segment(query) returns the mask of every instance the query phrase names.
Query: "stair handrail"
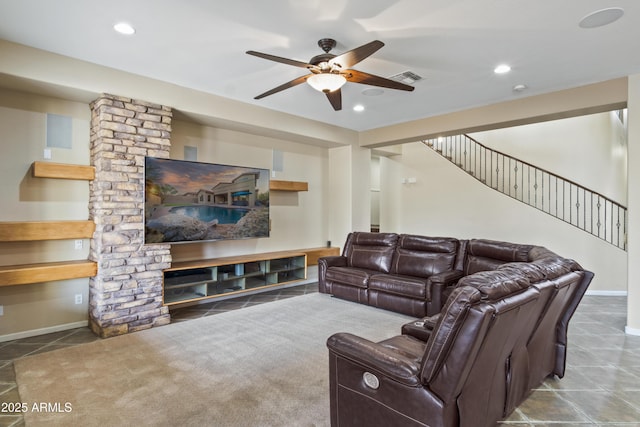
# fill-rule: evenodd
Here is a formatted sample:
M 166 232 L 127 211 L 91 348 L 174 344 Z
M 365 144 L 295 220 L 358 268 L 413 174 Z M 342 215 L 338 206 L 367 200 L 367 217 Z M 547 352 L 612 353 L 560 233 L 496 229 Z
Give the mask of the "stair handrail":
M 548 170 L 495 149 L 486 146 L 467 134 L 458 135 L 422 140 L 423 144 L 437 152 L 487 186 L 508 196 L 544 212 L 608 242 L 626 251 L 627 207 L 600 193 L 590 189 L 570 179 L 561 176 Z M 586 195 L 589 194 L 593 205 L 593 197 L 599 198 L 597 206 L 599 219 L 600 215 L 601 200 L 606 205 L 610 205 L 612 214 L 615 210 L 618 214 L 617 222 L 618 234 L 617 239 L 613 239 L 613 234 L 610 229 L 607 237 L 606 218 L 605 212 L 604 232 L 600 232 L 600 221 L 597 226 L 599 230 L 593 231 L 593 220 L 589 231 L 586 226 L 586 212 L 583 218 L 583 226 L 579 225 L 580 216 L 579 211 L 575 211 L 577 216 L 575 222 L 570 213 L 569 220 L 565 219 L 563 209 L 562 216 L 558 215 L 557 208 L 558 204 L 556 198 L 556 213 L 551 213 L 550 208 L 544 209 L 544 200 L 539 208 L 537 199 L 532 203 L 524 200 L 524 188 L 521 192 L 522 199 L 512 195 L 511 187 L 506 192 L 504 182 L 502 190 L 498 189 L 498 185 L 494 186 L 486 183 L 486 153 L 484 169 L 480 160 L 481 173 L 477 174 L 475 168 L 467 167 L 462 163 L 454 161 L 453 155 L 449 156 L 442 150 L 443 143 L 460 137 L 464 138 L 488 153 L 491 158 L 496 157 L 496 161 L 501 157 L 509 160 L 509 166 L 513 160 L 516 164 L 516 177 L 518 163 L 534 171 L 536 182 L 533 187 L 537 193 L 537 183 L 538 171 L 544 178 L 545 174 L 550 177 L 547 181 L 551 182 L 551 177 L 556 180 L 556 192 L 558 181 L 563 183 L 563 197 L 565 197 L 564 187 L 565 183 L 576 188 L 578 193 L 582 192 L 584 201 L 586 202 Z M 504 170 L 498 170 L 496 174 L 497 179 L 500 171 L 504 177 Z M 572 194 L 569 194 L 569 202 L 572 203 Z M 466 151 L 458 155 L 458 161 L 461 154 L 467 155 Z M 577 210 L 581 200 L 577 200 Z M 567 205 L 563 199 L 563 208 Z M 493 184 L 493 171 L 491 171 L 492 176 L 491 180 Z M 516 182 L 515 194 L 518 189 Z M 528 191 L 530 197 L 531 186 Z M 448 154 L 452 154 L 451 148 Z M 593 206 L 591 213 L 593 216 Z M 622 212 L 622 218 L 619 217 Z M 622 233 L 619 232 L 622 227 Z

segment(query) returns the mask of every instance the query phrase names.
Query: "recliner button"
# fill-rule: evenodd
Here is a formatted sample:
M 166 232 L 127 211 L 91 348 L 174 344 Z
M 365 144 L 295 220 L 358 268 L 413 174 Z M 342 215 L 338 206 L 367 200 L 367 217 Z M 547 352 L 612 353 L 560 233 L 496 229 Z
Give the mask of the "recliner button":
M 363 377 L 364 383 L 370 388 L 374 389 L 378 389 L 380 384 L 379 383 L 379 379 L 373 374 L 369 372 L 364 372 Z

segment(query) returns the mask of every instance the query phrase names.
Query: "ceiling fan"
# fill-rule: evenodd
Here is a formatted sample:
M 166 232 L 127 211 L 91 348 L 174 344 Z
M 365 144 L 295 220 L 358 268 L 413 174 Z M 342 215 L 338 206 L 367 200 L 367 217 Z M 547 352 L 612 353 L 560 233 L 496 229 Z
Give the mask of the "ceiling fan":
M 357 83 L 393 89 L 408 91 L 413 91 L 414 87 L 403 83 L 352 69 L 350 67 L 365 59 L 384 46 L 383 42 L 376 40 L 339 55 L 329 53 L 336 45 L 336 40 L 329 38 L 322 38 L 317 43 L 325 53 L 317 55 L 310 59 L 308 63 L 250 50 L 247 54 L 285 64 L 308 69 L 311 74 L 304 75 L 274 88 L 255 97 L 254 99 L 260 99 L 306 82 L 315 89 L 324 93 L 335 111 L 341 110 L 342 104 L 341 87 L 347 82 Z

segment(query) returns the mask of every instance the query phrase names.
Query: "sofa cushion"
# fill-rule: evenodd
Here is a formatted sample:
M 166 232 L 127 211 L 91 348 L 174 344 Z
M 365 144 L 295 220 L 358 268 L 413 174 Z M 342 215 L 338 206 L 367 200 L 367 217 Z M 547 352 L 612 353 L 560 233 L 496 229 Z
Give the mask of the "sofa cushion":
M 426 356 L 423 361 L 421 376 L 422 382 L 426 384 L 430 382 L 436 374 L 449 354 L 452 345 L 459 333 L 459 329 L 466 319 L 466 315 L 470 307 L 481 299 L 481 294 L 477 289 L 470 287 L 462 286 L 456 288 L 452 293 L 441 313 L 437 321 L 434 331 L 431 335 L 427 344 Z
M 526 276 L 532 284 L 546 279 L 547 275 L 546 270 L 539 265 L 534 263 L 516 262 L 506 263 L 498 267 L 498 270 L 505 271 L 512 271 L 517 272 Z
M 539 259 L 532 262 L 532 264 L 544 271 L 546 278 L 551 279 L 557 278 L 570 272 L 576 270 L 575 264 L 572 260 L 568 260 L 557 256 Z
M 465 262 L 465 274 L 469 275 L 480 271 L 495 270 L 501 265 L 510 262 L 525 262 L 529 261 L 529 251 L 534 247 L 531 245 L 525 245 L 481 239 L 473 239 L 468 242 L 467 249 L 467 256 Z
M 333 267 L 328 269 L 327 270 L 325 276 L 327 282 L 340 283 L 362 288 L 367 288 L 369 279 L 371 275 L 377 273 L 376 271 L 346 267 Z
M 543 257 L 534 258 L 529 262 L 520 262 L 506 263 L 498 267 L 499 270 L 516 270 L 521 272 L 527 276 L 532 283 L 546 279 L 550 280 L 566 274 L 572 271 L 581 270 L 581 268 L 575 261 L 563 258 L 551 253 Z
M 381 292 L 395 294 L 407 297 L 411 297 L 424 300 L 430 300 L 430 290 L 427 284 L 428 279 L 409 276 L 405 276 L 388 274 L 375 274 L 370 277 L 369 282 L 369 289 L 381 291 Z
M 412 235 L 400 235 L 397 247 L 393 255 L 391 273 L 395 274 L 422 277 L 426 278 L 432 275 L 453 269 L 459 244 L 458 240 L 454 238 L 431 237 Z
M 514 269 L 506 269 L 502 270 L 496 270 L 480 272 L 461 278 L 457 286 L 467 286 L 472 287 L 481 292 L 483 299 L 493 301 L 523 290 L 530 286 L 530 282 L 526 275 L 522 272 Z
M 529 261 L 534 265 L 543 271 L 547 279 L 552 279 L 573 271 L 583 270 L 583 268 L 574 260 L 563 258 L 544 247 L 540 246 L 534 246 L 530 252 L 529 257 Z
M 426 342 L 410 336 L 403 335 L 399 335 L 379 342 L 381 346 L 390 349 L 408 359 L 412 361 L 413 364 L 420 365 L 424 356 L 426 346 Z
M 394 233 L 383 233 L 353 232 L 348 237 L 344 255 L 347 259 L 348 265 L 352 267 L 367 269 L 387 273 L 390 271 L 393 253 L 398 239 L 398 235 Z

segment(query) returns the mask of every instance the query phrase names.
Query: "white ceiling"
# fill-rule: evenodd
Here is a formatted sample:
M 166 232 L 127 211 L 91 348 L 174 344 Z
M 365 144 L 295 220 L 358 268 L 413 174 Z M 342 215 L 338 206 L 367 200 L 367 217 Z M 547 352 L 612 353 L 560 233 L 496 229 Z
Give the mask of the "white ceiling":
M 267 0 L 118 0 L 98 1 L 76 0 L 0 0 L 0 38 L 14 42 L 213 94 L 359 131 L 528 96 L 545 93 L 640 73 L 640 0 Z M 249 49 L 306 62 L 321 52 L 316 41 L 327 36 L 337 40 L 336 55 L 377 39 L 387 45 L 352 68 L 385 77 L 409 70 L 423 77 L 411 93 L 385 89 L 381 96 L 366 96 L 362 91 L 372 87 L 348 82 L 343 89 L 343 111 L 334 112 L 324 95 L 303 84 L 257 101 L 252 97 L 304 74 L 308 71 L 245 54 Z M 624 9 L 624 17 L 607 26 L 588 29 L 579 28 L 578 22 L 587 14 L 610 6 Z M 115 33 L 111 27 L 118 21 L 130 22 L 138 31 L 131 37 Z M 510 64 L 513 70 L 505 75 L 494 75 L 493 68 L 500 63 Z M 518 83 L 529 87 L 521 93 L 511 90 Z M 354 104 L 364 104 L 365 112 L 352 111 Z

